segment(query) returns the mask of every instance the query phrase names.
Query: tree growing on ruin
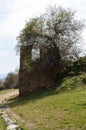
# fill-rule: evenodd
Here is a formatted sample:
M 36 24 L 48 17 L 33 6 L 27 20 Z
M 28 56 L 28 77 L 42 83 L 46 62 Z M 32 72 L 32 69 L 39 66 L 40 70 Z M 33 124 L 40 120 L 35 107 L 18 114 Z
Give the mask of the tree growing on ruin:
M 79 51 L 77 44 L 81 42 L 80 40 L 81 36 L 81 32 L 83 27 L 83 24 L 75 18 L 75 12 L 69 9 L 65 9 L 61 7 L 57 7 L 55 6 L 53 7 L 49 7 L 44 14 L 39 17 L 33 18 L 29 20 L 26 24 L 24 28 L 20 33 L 20 34 L 17 39 L 18 39 L 18 47 L 20 47 L 22 45 L 28 45 L 35 44 L 39 46 L 40 48 L 40 46 L 48 49 L 48 48 L 52 47 L 56 50 L 54 51 L 59 51 L 59 54 L 62 60 L 66 61 L 72 59 L 76 59 L 77 55 L 78 55 Z

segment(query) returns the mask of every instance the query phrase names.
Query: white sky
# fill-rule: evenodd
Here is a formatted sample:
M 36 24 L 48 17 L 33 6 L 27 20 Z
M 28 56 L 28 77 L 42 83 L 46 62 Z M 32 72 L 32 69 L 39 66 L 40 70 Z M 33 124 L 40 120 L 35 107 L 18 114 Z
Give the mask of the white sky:
M 73 10 L 77 11 L 77 15 L 78 19 L 85 20 L 86 18 L 86 0 L 0 0 L 0 74 L 6 74 L 11 71 L 14 71 L 17 66 L 18 68 L 19 64 L 19 56 L 16 55 L 16 51 L 14 49 L 17 43 L 16 38 L 20 31 L 24 26 L 25 25 L 25 21 L 34 16 L 38 15 L 43 12 L 44 12 L 48 5 L 52 5 L 56 4 L 66 8 L 66 7 L 68 8 L 75 9 Z M 86 29 L 83 34 L 85 41 L 86 41 L 85 34 L 86 36 Z

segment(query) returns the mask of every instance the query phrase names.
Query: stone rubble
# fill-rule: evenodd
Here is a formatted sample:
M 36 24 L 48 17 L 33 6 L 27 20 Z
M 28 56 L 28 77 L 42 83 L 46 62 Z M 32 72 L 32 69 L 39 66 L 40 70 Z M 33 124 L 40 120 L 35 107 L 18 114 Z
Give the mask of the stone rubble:
M 20 130 L 19 125 L 12 124 L 8 126 L 7 129 L 8 130 Z
M 20 126 L 15 122 L 17 121 L 12 120 L 10 116 L 8 115 L 4 109 L 5 109 L 5 104 L 4 106 L 3 101 L 0 105 L 0 116 L 2 117 L 6 124 L 7 128 L 7 130 L 21 130 Z

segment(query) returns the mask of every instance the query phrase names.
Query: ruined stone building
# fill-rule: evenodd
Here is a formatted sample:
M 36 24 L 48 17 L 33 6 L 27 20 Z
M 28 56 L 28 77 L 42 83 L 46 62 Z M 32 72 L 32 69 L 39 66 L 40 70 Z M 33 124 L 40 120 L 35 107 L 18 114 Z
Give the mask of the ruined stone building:
M 33 45 L 23 46 L 22 44 L 20 51 L 20 62 L 19 79 L 19 84 L 18 82 L 19 88 L 19 92 L 20 96 L 22 95 L 38 89 L 40 88 L 53 86 L 55 82 L 55 80 L 61 69 L 60 57 L 59 56 L 57 51 L 57 57 L 56 59 L 54 52 L 55 53 L 54 49 L 51 48 L 47 50 L 48 49 L 44 49 L 34 48 Z M 57 58 L 57 62 L 56 61 Z

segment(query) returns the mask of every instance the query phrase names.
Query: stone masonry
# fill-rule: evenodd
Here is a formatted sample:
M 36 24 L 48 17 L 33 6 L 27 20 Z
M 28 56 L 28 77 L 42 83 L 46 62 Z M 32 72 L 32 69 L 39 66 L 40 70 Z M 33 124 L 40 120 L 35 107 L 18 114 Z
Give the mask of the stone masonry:
M 51 66 L 54 64 L 54 60 L 53 62 L 51 58 L 51 61 L 52 63 L 53 64 L 49 63 L 51 64 L 48 63 L 50 58 L 52 57 L 52 55 L 50 55 L 51 57 L 48 57 L 48 55 L 46 53 L 41 50 L 40 51 L 40 58 L 35 61 L 32 61 L 32 50 L 33 46 L 31 45 L 27 46 L 22 46 L 20 50 L 20 62 L 19 79 L 19 84 L 18 82 L 19 90 L 19 95 L 21 96 L 30 92 L 36 90 L 40 88 L 53 86 L 55 82 L 55 80 L 54 80 L 59 72 L 60 69 L 61 71 L 61 67 L 60 58 L 58 55 L 57 59 L 57 63 L 58 61 L 57 65 L 54 65 L 56 67 Z M 50 53 L 53 54 L 55 52 L 51 48 Z M 44 55 L 44 59 L 42 55 L 42 53 L 44 53 L 46 54 L 43 54 Z M 53 78 L 54 76 L 54 79 Z

